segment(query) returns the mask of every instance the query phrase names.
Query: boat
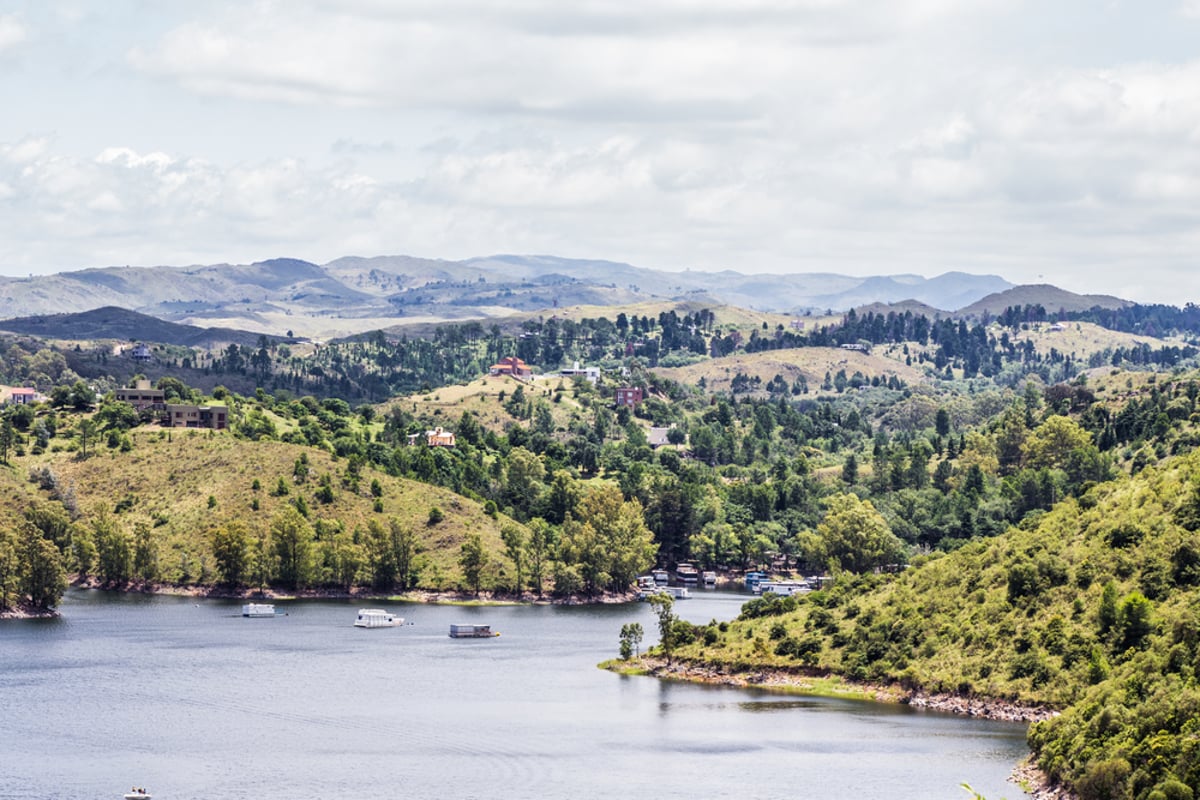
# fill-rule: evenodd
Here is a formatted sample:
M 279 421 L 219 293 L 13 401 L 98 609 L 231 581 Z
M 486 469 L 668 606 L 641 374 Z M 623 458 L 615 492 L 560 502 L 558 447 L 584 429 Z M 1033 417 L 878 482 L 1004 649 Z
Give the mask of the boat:
M 258 618 L 265 617 L 272 617 L 276 616 L 275 605 L 267 603 L 249 603 L 242 606 L 242 617 L 249 617 Z
M 498 637 L 500 633 L 491 631 L 490 625 L 464 624 L 451 624 L 449 634 L 450 638 L 487 638 Z
M 749 591 L 756 593 L 760 593 L 760 584 L 767 579 L 766 573 L 758 571 L 746 572 L 744 577 L 745 583 L 745 588 Z
M 383 609 L 371 608 L 363 608 L 358 610 L 354 626 L 364 628 L 380 628 L 401 626 L 405 624 L 405 619 Z
M 669 573 L 663 569 L 652 570 L 651 574 L 656 584 L 661 586 L 666 585 L 669 581 Z
M 687 599 L 691 597 L 690 591 L 687 587 L 673 586 L 656 586 L 638 589 L 637 600 L 648 600 L 652 597 L 661 594 L 665 594 L 675 599 Z
M 146 789 L 134 787 L 129 792 L 124 794 L 124 800 L 151 800 L 151 795 Z
M 700 574 L 698 569 L 693 564 L 682 562 L 676 566 L 676 579 L 681 583 L 688 585 L 694 585 L 698 583 Z
M 715 587 L 717 580 L 717 576 L 715 571 L 704 571 L 702 574 L 702 582 L 707 587 Z
M 658 585 L 652 575 L 637 576 L 637 586 L 639 589 L 652 588 Z
M 764 581 L 759 584 L 759 591 L 764 595 L 769 592 L 779 596 L 788 596 L 807 593 L 812 591 L 812 587 L 807 580 L 786 580 L 782 581 Z

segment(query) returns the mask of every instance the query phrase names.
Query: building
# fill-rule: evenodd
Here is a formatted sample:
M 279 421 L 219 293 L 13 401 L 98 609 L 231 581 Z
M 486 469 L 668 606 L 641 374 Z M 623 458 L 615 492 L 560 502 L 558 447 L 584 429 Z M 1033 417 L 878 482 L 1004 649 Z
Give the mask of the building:
M 423 437 L 428 447 L 451 447 L 455 446 L 455 433 L 445 430 L 439 426 L 432 430 L 428 430 L 423 433 L 414 433 L 407 436 L 409 446 L 415 446 Z
M 532 375 L 532 371 L 526 363 L 521 359 L 515 356 L 512 356 L 501 359 L 498 363 L 492 365 L 489 370 L 490 375 L 496 376 L 507 375 L 516 378 L 527 378 Z
M 587 380 L 593 384 L 597 383 L 601 375 L 601 368 L 589 366 L 581 368 L 579 362 L 576 361 L 573 368 L 565 368 L 560 371 L 561 376 L 569 378 L 581 377 Z
M 650 427 L 647 433 L 647 441 L 650 447 L 657 449 L 669 443 L 669 432 L 674 426 L 665 427 Z
M 616 389 L 615 401 L 618 407 L 622 406 L 634 408 L 641 403 L 644 397 L 643 390 L 639 387 L 620 387 Z
M 843 344 L 839 347 L 844 350 L 868 353 L 871 351 L 870 345 L 865 343 L 851 343 Z
M 130 356 L 133 360 L 144 363 L 150 363 L 153 359 L 153 355 L 149 347 L 143 343 L 138 343 L 131 349 Z
M 166 427 L 201 428 L 217 430 L 224 430 L 227 426 L 227 418 L 228 410 L 226 406 L 200 406 L 188 404 L 167 404 L 163 422 Z
M 31 405 L 42 401 L 44 397 L 34 389 L 25 387 L 15 387 L 11 391 L 7 402 L 12 405 Z
M 135 388 L 117 388 L 114 393 L 116 401 L 127 402 L 139 411 L 150 409 L 165 410 L 165 391 L 153 388 L 149 380 L 137 380 Z

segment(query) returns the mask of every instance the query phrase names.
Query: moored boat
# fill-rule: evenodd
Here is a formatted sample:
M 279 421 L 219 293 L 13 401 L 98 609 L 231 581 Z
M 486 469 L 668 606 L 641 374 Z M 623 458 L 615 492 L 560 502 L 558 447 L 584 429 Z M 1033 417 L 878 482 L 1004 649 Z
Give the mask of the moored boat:
M 654 569 L 651 573 L 655 583 L 660 586 L 665 585 L 669 582 L 669 573 L 664 569 Z
M 676 579 L 681 583 L 688 585 L 694 585 L 698 583 L 700 574 L 698 569 L 692 564 L 685 562 L 681 562 L 676 567 Z
M 796 581 L 792 581 L 764 581 L 759 584 L 759 590 L 763 595 L 769 592 L 781 596 L 789 596 L 799 594 L 804 594 L 813 590 L 808 581 L 804 580 Z
M 142 788 L 134 787 L 129 792 L 124 794 L 124 800 L 151 800 L 151 795 L 146 789 Z
M 242 605 L 242 616 L 255 618 L 276 616 L 275 605 L 267 603 L 250 603 Z
M 702 581 L 706 587 L 715 587 L 717 580 L 717 576 L 715 571 L 704 571 L 702 574 Z
M 405 619 L 383 609 L 369 608 L 359 609 L 354 625 L 355 627 L 372 628 L 398 627 L 404 625 Z

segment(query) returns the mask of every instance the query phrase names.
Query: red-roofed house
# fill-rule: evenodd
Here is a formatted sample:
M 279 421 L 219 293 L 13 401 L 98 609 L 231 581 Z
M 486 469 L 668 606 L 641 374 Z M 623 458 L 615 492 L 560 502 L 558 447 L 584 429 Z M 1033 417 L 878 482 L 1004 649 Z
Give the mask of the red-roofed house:
M 9 403 L 15 405 L 27 405 L 37 403 L 42 399 L 40 394 L 35 389 L 24 387 L 12 388 L 9 399 Z
M 505 375 L 509 375 L 516 378 L 524 378 L 532 376 L 532 371 L 522 359 L 514 356 L 510 356 L 502 359 L 497 363 L 490 367 L 490 374 L 494 376 Z

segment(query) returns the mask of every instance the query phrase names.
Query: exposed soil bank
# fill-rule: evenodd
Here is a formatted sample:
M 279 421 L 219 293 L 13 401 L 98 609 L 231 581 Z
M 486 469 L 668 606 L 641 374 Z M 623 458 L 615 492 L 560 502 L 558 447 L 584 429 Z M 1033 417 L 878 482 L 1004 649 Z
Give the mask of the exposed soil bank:
M 1055 717 L 1059 712 L 1046 706 L 1031 706 L 1004 700 L 911 690 L 895 685 L 856 683 L 828 673 L 770 668 L 735 670 L 716 665 L 692 663 L 675 660 L 668 664 L 665 659 L 655 656 L 643 656 L 635 661 L 610 663 L 613 670 L 628 667 L 653 677 L 710 684 L 791 691 L 823 696 L 906 704 L 914 707 L 992 720 L 1033 723 Z M 1011 780 L 1021 786 L 1036 800 L 1076 800 L 1075 796 L 1061 786 L 1054 786 L 1030 758 L 1015 767 Z

